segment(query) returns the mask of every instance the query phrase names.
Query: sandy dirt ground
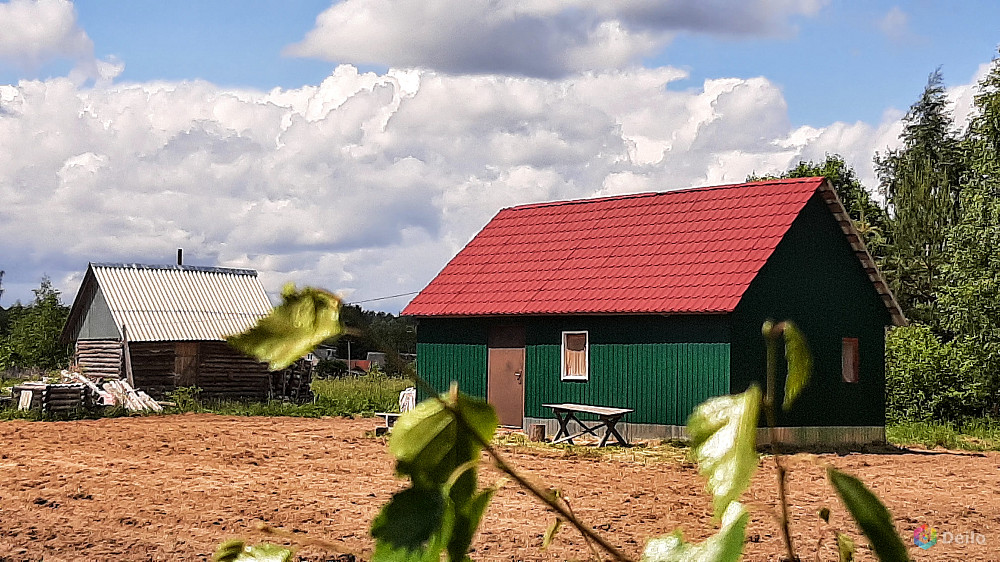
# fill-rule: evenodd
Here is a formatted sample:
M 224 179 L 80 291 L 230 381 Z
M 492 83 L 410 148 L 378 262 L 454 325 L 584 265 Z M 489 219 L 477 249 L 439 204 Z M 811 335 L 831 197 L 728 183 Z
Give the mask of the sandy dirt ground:
M 232 536 L 281 542 L 284 538 L 264 535 L 257 527 L 261 522 L 290 533 L 296 542 L 322 540 L 334 543 L 339 550 L 367 560 L 373 547 L 366 530 L 377 509 L 404 483 L 394 478 L 384 439 L 368 436 L 378 422 L 371 419 L 236 418 L 205 414 L 66 422 L 0 422 L 0 560 L 207 560 L 220 542 Z M 1000 453 L 978 454 L 937 451 L 899 454 L 799 455 L 789 458 L 792 525 L 796 547 L 803 560 L 837 560 L 830 532 L 815 514 L 824 504 L 833 510 L 832 524 L 862 540 L 824 480 L 824 462 L 859 475 L 886 500 L 914 560 L 1000 560 Z M 707 493 L 693 466 L 678 459 L 654 459 L 638 448 L 604 458 L 547 447 L 507 446 L 501 450 L 532 479 L 562 490 L 576 513 L 629 555 L 638 558 L 646 538 L 681 528 L 688 539 L 701 540 L 714 529 Z M 580 535 L 565 527 L 549 550 L 539 550 L 550 515 L 537 502 L 508 482 L 493 501 L 471 554 L 475 560 L 577 560 L 589 557 Z M 744 501 L 753 513 L 745 551 L 747 560 L 780 560 L 783 550 L 773 515 L 777 507 L 773 463 L 765 457 Z M 926 551 L 913 546 L 912 530 L 923 523 L 938 530 L 939 542 Z M 307 543 L 297 553 L 305 560 L 334 560 L 337 554 Z M 483 472 L 483 480 L 495 483 L 500 475 L 491 468 Z M 862 543 L 859 560 L 875 559 Z

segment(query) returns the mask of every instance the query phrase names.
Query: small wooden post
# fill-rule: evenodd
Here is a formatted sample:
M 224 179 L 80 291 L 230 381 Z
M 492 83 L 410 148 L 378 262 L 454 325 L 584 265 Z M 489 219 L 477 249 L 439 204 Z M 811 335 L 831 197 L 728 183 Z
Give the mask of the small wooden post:
M 545 441 L 546 433 L 544 424 L 531 424 L 529 428 L 529 441 L 536 442 L 541 442 Z
M 129 384 L 134 387 L 134 382 L 127 333 L 126 327 L 123 323 L 122 328 L 122 337 L 123 355 L 126 379 Z

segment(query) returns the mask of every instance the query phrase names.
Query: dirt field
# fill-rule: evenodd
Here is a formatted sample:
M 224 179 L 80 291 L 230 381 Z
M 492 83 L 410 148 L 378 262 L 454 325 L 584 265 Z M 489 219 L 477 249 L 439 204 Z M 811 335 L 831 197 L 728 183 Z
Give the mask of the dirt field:
M 233 536 L 268 539 L 254 527 L 262 522 L 291 532 L 298 540 L 325 539 L 365 560 L 373 547 L 366 530 L 378 507 L 403 484 L 392 477 L 392 463 L 383 440 L 364 436 L 378 424 L 372 419 L 231 418 L 206 414 L 52 423 L 0 422 L 0 560 L 196 560 L 209 558 L 218 542 Z M 797 455 L 789 460 L 793 529 L 802 560 L 813 560 L 823 528 L 815 512 L 826 504 L 834 510 L 833 523 L 858 537 L 824 480 L 821 463 L 829 463 L 860 475 L 885 499 L 915 560 L 1000 560 L 1000 454 L 907 453 L 903 454 Z M 649 460 L 639 448 L 610 459 L 521 446 L 503 449 L 533 479 L 562 489 L 576 512 L 629 554 L 638 557 L 645 539 L 679 527 L 692 540 L 711 533 L 710 505 L 694 467 L 675 460 Z M 565 528 L 548 551 L 538 550 L 550 515 L 521 491 L 508 483 L 493 501 L 471 556 L 477 560 L 562 560 L 587 558 L 586 547 L 576 533 Z M 746 551 L 747 560 L 778 560 L 783 549 L 770 513 L 776 505 L 771 460 L 766 458 L 745 500 L 753 514 Z M 940 537 L 953 537 L 924 551 L 912 546 L 912 529 L 922 523 L 937 528 Z M 307 545 L 298 552 L 306 560 L 333 560 L 335 553 Z M 832 543 L 825 534 L 818 559 L 837 560 Z M 958 537 L 977 539 L 986 544 L 958 544 Z M 499 477 L 491 468 L 484 476 L 493 482 Z M 863 547 L 862 560 L 874 559 Z

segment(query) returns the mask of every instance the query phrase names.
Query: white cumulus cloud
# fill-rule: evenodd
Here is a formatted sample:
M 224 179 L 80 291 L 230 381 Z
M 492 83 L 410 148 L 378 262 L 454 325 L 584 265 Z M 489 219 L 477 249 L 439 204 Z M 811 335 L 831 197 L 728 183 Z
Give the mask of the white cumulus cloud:
M 872 187 L 871 155 L 896 137 L 899 113 L 887 115 L 883 123 L 836 123 L 823 127 L 791 127 L 780 88 L 764 78 L 708 80 L 699 88 L 676 91 L 668 86 L 687 75 L 673 68 L 609 70 L 553 79 L 487 75 L 454 75 L 418 69 L 363 73 L 345 64 L 318 85 L 266 92 L 227 89 L 205 82 L 110 84 L 83 87 L 67 77 L 0 87 L 0 269 L 6 269 L 4 304 L 27 297 L 45 272 L 71 295 L 88 261 L 171 263 L 176 248 L 184 248 L 188 263 L 257 268 L 271 292 L 288 280 L 326 287 L 362 299 L 420 290 L 501 207 L 533 202 L 741 181 L 750 173 L 780 172 L 803 158 L 822 159 L 828 151 L 843 154 Z M 371 304 L 398 311 L 407 298 Z
M 5 64 L 23 71 L 32 72 L 45 63 L 55 59 L 68 59 L 76 64 L 75 72 L 82 78 L 112 78 L 122 71 L 115 64 L 95 60 L 93 43 L 87 34 L 79 25 L 73 4 L 67 0 L 11 0 L 0 4 L 0 66 Z
M 554 78 L 585 70 L 599 70 L 626 67 L 664 47 L 678 31 L 731 35 L 770 35 L 789 30 L 791 16 L 815 14 L 824 4 L 824 0 L 751 0 L 740 2 L 721 0 L 680 0 L 669 2 L 654 0 L 342 0 L 318 15 L 315 26 L 303 40 L 286 48 L 286 54 L 346 63 L 428 68 L 447 73 L 509 74 Z

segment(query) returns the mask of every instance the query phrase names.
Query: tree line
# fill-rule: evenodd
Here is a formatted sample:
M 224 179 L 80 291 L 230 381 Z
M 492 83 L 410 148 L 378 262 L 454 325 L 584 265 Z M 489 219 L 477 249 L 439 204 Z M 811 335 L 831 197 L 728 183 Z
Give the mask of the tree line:
M 994 59 L 990 72 L 978 83 L 972 116 L 966 125 L 955 123 L 939 69 L 931 74 L 921 95 L 904 116 L 900 147 L 874 155 L 881 202 L 859 182 L 852 168 L 838 155 L 828 156 L 824 162 L 801 162 L 780 177 L 828 176 L 911 324 L 890 330 L 886 340 L 887 414 L 889 421 L 961 421 L 1000 414 L 1000 262 L 1000 59 Z
M 61 331 L 69 312 L 69 308 L 62 304 L 59 291 L 54 288 L 47 277 L 43 277 L 38 288 L 33 290 L 34 298 L 28 305 L 22 305 L 19 301 L 7 309 L 0 308 L 0 372 L 4 373 L 37 370 L 45 371 L 65 367 L 69 359 L 69 347 L 60 343 L 59 338 Z

